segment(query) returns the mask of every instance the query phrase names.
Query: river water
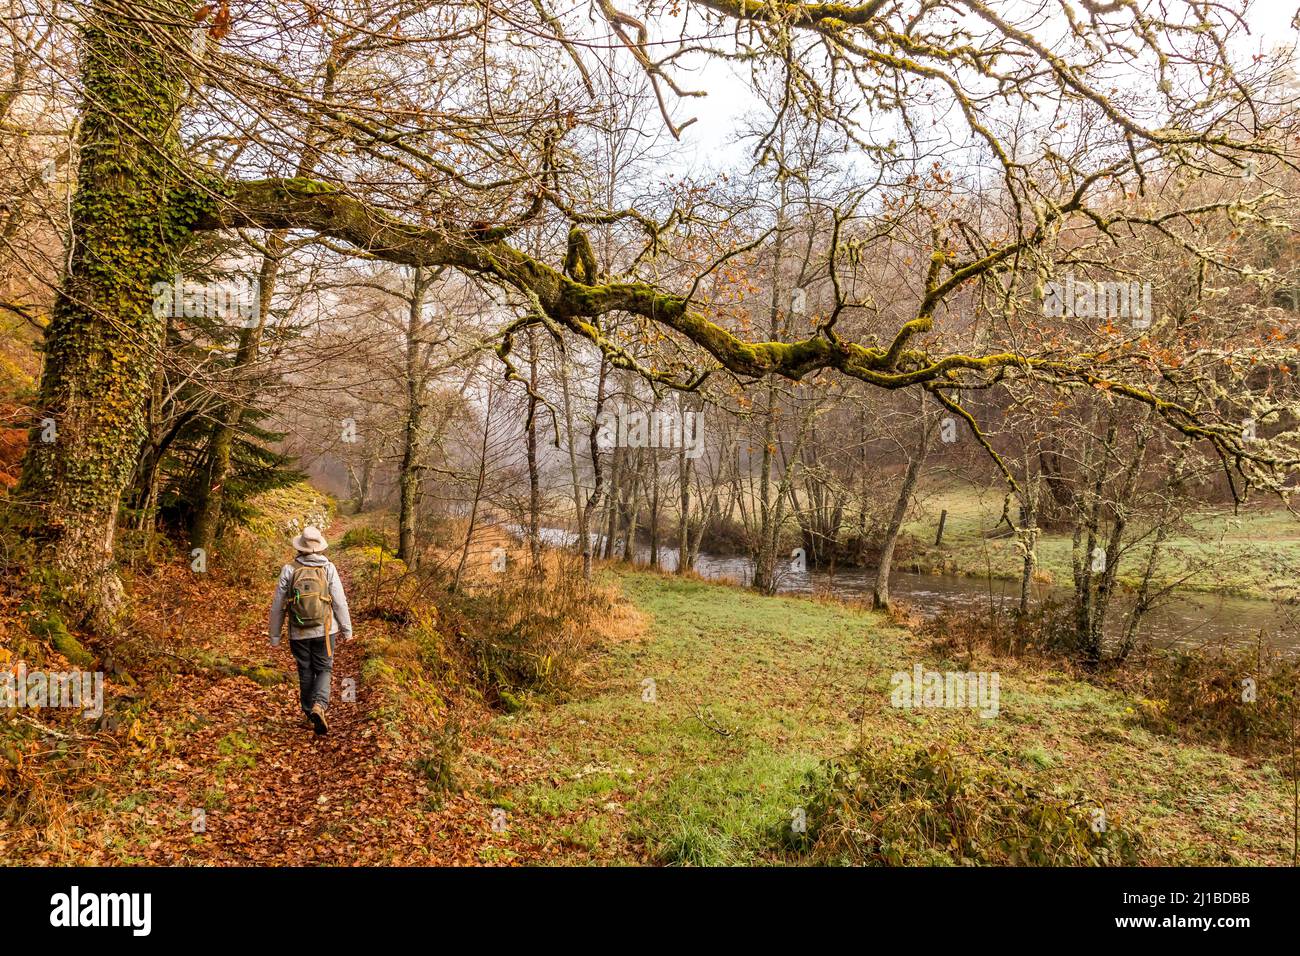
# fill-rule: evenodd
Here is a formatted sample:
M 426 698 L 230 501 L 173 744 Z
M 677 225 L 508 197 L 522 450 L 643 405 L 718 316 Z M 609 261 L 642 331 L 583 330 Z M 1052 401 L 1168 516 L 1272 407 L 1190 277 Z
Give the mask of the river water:
M 1155 646 L 1253 645 L 1262 636 L 1266 643 L 1294 653 L 1300 652 L 1300 613 L 1263 600 L 1179 591 L 1167 596 L 1144 615 L 1141 637 Z M 1004 604 L 1013 606 L 1019 602 L 1019 581 L 894 571 L 890 583 L 891 599 L 928 618 L 951 609 L 986 610 Z M 778 575 L 778 592 L 793 594 L 826 594 L 845 598 L 870 600 L 875 569 L 853 568 L 835 570 L 833 574 L 822 569 L 796 570 L 788 562 Z M 705 578 L 749 584 L 754 566 L 747 556 L 700 553 L 695 570 Z M 543 542 L 554 547 L 571 547 L 576 541 L 576 534 L 548 527 L 542 531 Z M 1035 585 L 1033 599 L 1067 601 L 1069 589 Z M 678 549 L 662 546 L 658 549 L 660 568 L 670 571 L 677 569 Z M 1131 602 L 1122 594 L 1115 600 L 1115 627 Z M 649 563 L 649 547 L 638 545 L 636 558 L 641 563 Z

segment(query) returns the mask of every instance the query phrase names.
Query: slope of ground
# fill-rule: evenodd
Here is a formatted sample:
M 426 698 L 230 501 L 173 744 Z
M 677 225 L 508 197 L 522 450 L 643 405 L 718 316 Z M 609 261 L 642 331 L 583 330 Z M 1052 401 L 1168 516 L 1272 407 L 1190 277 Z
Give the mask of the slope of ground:
M 1288 863 L 1292 846 L 1290 785 L 1275 768 L 1153 735 L 1141 727 L 1131 699 L 1041 668 L 977 661 L 975 668 L 1001 669 L 1000 713 L 990 720 L 969 711 L 903 711 L 889 706 L 890 675 L 918 664 L 962 671 L 969 666 L 934 659 L 909 632 L 881 616 L 840 605 L 796 598 L 767 598 L 735 588 L 650 573 L 607 572 L 647 620 L 639 635 L 606 642 L 587 691 L 565 705 L 536 704 L 516 714 L 492 716 L 472 694 L 441 686 L 386 682 L 367 666 L 376 653 L 409 633 L 371 606 L 358 577 L 366 549 L 332 550 L 351 591 L 358 640 L 342 646 L 336 663 L 332 734 L 318 739 L 299 722 L 293 664 L 287 646 L 268 648 L 264 621 L 277 560 L 231 573 L 194 574 L 180 561 L 155 567 L 132 582 L 140 614 L 138 641 L 172 669 L 113 689 L 124 725 L 83 760 L 74 799 L 54 818 L 0 830 L 0 861 L 63 864 L 408 864 L 657 863 L 744 864 L 794 861 L 777 847 L 801 804 L 804 773 L 864 740 L 874 747 L 936 742 L 1047 789 L 1087 793 L 1117 825 L 1142 830 L 1145 861 L 1153 863 Z M 392 723 L 423 694 L 460 725 L 452 793 L 435 786 L 431 725 Z M 350 680 L 356 698 L 342 699 Z

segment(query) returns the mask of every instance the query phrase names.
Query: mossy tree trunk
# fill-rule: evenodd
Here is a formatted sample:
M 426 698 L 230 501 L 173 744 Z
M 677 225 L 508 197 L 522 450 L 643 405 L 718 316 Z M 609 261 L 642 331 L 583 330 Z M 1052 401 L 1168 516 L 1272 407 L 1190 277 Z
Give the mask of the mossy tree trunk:
M 178 115 L 188 86 L 178 51 L 189 44 L 194 26 L 183 7 L 167 0 L 136 17 L 131 2 L 93 0 L 83 28 L 82 73 L 85 96 L 78 138 L 80 165 L 72 216 L 73 251 L 45 338 L 45 358 L 33 430 L 10 517 L 37 547 L 38 562 L 61 573 L 78 606 L 102 626 L 119 604 L 122 590 L 112 565 L 112 545 L 120 498 L 131 476 L 144 435 L 144 412 L 164 323 L 153 311 L 153 283 L 168 280 L 180 248 L 206 203 L 181 156 Z M 174 23 L 163 22 L 168 8 L 176 15 Z

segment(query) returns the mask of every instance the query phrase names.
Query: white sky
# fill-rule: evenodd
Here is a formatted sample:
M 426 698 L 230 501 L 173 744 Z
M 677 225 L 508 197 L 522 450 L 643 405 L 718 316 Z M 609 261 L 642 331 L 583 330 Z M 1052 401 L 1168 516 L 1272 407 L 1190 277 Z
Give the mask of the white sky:
M 682 88 L 708 90 L 708 97 L 675 99 L 667 94 L 671 117 L 679 124 L 694 116 L 698 120 L 682 133 L 681 141 L 674 146 L 673 166 L 677 172 L 702 174 L 714 169 L 735 168 L 748 162 L 748 147 L 735 141 L 743 117 L 752 107 L 748 67 L 714 59 L 696 59 L 697 69 L 689 73 L 678 71 Z M 1254 0 L 1246 15 L 1251 35 L 1239 38 L 1239 51 L 1243 55 L 1271 52 L 1279 46 L 1295 44 L 1300 36 L 1291 24 L 1298 11 L 1294 0 Z M 1002 0 L 999 6 L 1014 8 L 1020 0 Z M 664 138 L 671 142 L 671 136 L 664 130 Z

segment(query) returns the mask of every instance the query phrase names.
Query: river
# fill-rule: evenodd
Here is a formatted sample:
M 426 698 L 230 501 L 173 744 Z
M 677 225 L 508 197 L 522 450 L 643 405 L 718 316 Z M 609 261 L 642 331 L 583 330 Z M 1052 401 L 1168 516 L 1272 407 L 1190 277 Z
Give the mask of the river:
M 1265 642 L 1291 653 L 1300 652 L 1300 626 L 1295 609 L 1284 609 L 1264 600 L 1181 591 L 1172 592 L 1147 612 L 1142 623 L 1141 638 L 1156 646 L 1254 645 L 1261 635 Z M 1004 603 L 1019 603 L 1018 581 L 894 571 L 890 584 L 891 598 L 923 617 L 932 617 L 949 609 L 984 609 Z M 860 568 L 837 569 L 833 574 L 821 569 L 798 571 L 787 565 L 778 575 L 778 592 L 793 594 L 824 594 L 853 599 L 870 599 L 875 570 Z M 695 568 L 705 578 L 748 584 L 752 577 L 753 564 L 747 556 L 700 553 Z M 541 532 L 544 543 L 554 547 L 571 547 L 577 539 L 575 533 L 548 527 Z M 1034 599 L 1066 601 L 1070 595 L 1068 589 L 1035 584 Z M 662 570 L 676 570 L 678 549 L 660 545 L 659 559 Z M 1126 595 L 1119 595 L 1115 608 L 1116 626 L 1131 604 Z M 637 561 L 648 564 L 649 547 L 638 545 Z

